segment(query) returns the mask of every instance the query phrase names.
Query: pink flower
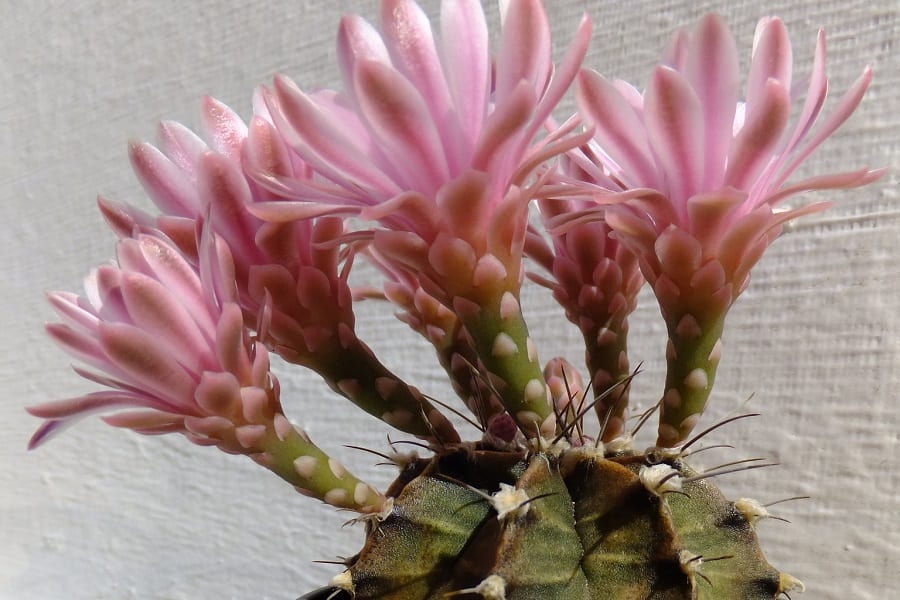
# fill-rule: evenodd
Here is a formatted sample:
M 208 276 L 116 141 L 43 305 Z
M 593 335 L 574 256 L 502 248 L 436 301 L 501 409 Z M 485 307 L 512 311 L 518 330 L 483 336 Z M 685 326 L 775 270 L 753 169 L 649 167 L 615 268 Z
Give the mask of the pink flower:
M 48 332 L 65 350 L 98 371 L 75 368 L 81 376 L 111 389 L 29 408 L 30 413 L 46 420 L 31 439 L 31 448 L 43 443 L 50 435 L 76 419 L 97 412 L 118 411 L 103 418 L 109 424 L 147 434 L 178 432 L 199 445 L 214 445 L 229 453 L 248 455 L 305 491 L 338 506 L 351 506 L 363 511 L 376 510 L 382 501 L 378 493 L 343 470 L 330 467 L 329 458 L 287 420 L 280 404 L 278 382 L 269 370 L 269 358 L 265 347 L 252 341 L 228 279 L 213 268 L 203 268 L 204 278 L 169 241 L 143 234 L 135 239 L 122 239 L 118 245 L 118 264 L 97 268 L 86 281 L 86 297 L 65 293 L 50 294 L 50 300 L 63 322 L 48 325 Z M 230 254 L 225 246 L 210 239 L 206 245 L 209 252 L 219 254 L 219 264 L 228 264 Z
M 883 171 L 858 170 L 790 182 L 790 178 L 807 157 L 849 117 L 862 98 L 872 76 L 868 67 L 832 111 L 814 128 L 824 104 L 827 87 L 824 33 L 819 35 L 807 95 L 795 124 L 791 127 L 792 51 L 784 23 L 773 17 L 759 22 L 754 42 L 745 102 L 738 102 L 739 67 L 735 41 L 721 17 L 709 15 L 690 33 L 678 33 L 643 94 L 621 82 L 610 82 L 591 70 L 580 73 L 577 97 L 583 121 L 595 128 L 593 161 L 572 153 L 595 183 L 590 185 L 602 204 L 616 203 L 600 209 L 618 240 L 638 256 L 642 272 L 653 288 L 669 330 L 669 365 L 658 444 L 673 446 L 687 437 L 705 406 L 720 356 L 720 338 L 725 312 L 748 284 L 750 270 L 787 221 L 826 208 L 826 203 L 804 204 L 788 209 L 777 208 L 784 200 L 802 191 L 856 187 L 876 180 Z M 567 216 L 570 223 L 592 219 L 589 213 Z
M 287 148 L 271 123 L 265 107 L 258 99 L 256 113 L 248 127 L 230 108 L 208 97 L 201 104 L 206 142 L 179 123 L 168 122 L 161 124 L 159 148 L 146 142 L 131 145 L 131 162 L 145 190 L 163 214 L 155 218 L 132 207 L 101 200 L 100 205 L 110 225 L 120 236 L 129 237 L 136 231 L 161 232 L 172 238 L 194 264 L 199 264 L 198 245 L 200 227 L 204 227 L 232 249 L 233 257 L 227 268 L 236 285 L 236 300 L 247 319 L 265 318 L 258 332 L 264 343 L 288 361 L 316 370 L 335 390 L 369 412 L 404 431 L 423 437 L 454 441 L 459 438 L 449 421 L 433 408 L 416 389 L 405 384 L 380 363 L 368 347 L 356 336 L 351 291 L 347 281 L 351 260 L 343 264 L 338 239 L 345 235 L 343 220 L 334 215 L 276 223 L 264 222 L 249 212 L 252 206 L 278 198 L 244 175 L 247 167 L 304 182 L 311 176 L 309 168 Z
M 352 213 L 383 226 L 353 239 L 366 238 L 384 260 L 409 273 L 428 294 L 438 299 L 461 318 L 488 372 L 500 381 L 505 405 L 531 436 L 537 428 L 555 428 L 540 367 L 525 349 L 530 345 L 518 305 L 523 246 L 527 222 L 527 206 L 539 184 L 529 177 L 543 161 L 580 143 L 564 130 L 534 141 L 577 72 L 591 33 L 585 18 L 569 51 L 554 74 L 548 23 L 540 0 L 501 3 L 502 34 L 493 70 L 485 17 L 478 0 L 445 1 L 441 4 L 440 39 L 436 37 L 423 11 L 411 0 L 383 0 L 381 14 L 382 35 L 359 17 L 345 17 L 340 25 L 338 52 L 345 93 L 324 90 L 308 94 L 282 76 L 267 97 L 274 122 L 296 154 L 316 172 L 313 184 L 262 171 L 255 176 L 265 186 L 296 201 L 254 205 L 253 213 L 276 223 L 323 213 L 323 202 L 338 214 Z M 505 359 L 492 351 L 500 339 Z

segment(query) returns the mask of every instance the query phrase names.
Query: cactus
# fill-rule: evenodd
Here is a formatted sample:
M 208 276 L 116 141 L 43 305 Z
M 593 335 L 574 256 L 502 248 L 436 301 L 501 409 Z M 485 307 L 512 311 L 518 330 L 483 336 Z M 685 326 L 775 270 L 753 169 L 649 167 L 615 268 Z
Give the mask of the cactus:
M 526 452 L 503 452 L 476 446 L 409 462 L 387 493 L 394 499 L 390 515 L 371 523 L 364 548 L 348 562 L 348 570 L 336 578 L 337 590 L 357 599 L 427 599 L 457 595 L 495 599 L 579 599 L 602 598 L 645 599 L 738 598 L 760 600 L 803 587 L 798 580 L 771 567 L 760 552 L 753 526 L 758 513 L 748 512 L 754 501 L 729 502 L 713 485 L 689 468 L 678 454 L 666 456 L 625 451 L 609 452 L 590 446 L 573 448 L 563 441 L 545 449 Z
M 747 285 L 751 269 L 788 220 L 825 207 L 820 203 L 782 211 L 777 204 L 802 190 L 864 186 L 883 172 L 865 169 L 787 183 L 792 172 L 855 110 L 872 76 L 868 68 L 818 127 L 814 127 L 825 100 L 824 37 L 820 35 L 807 97 L 791 128 L 791 55 L 785 25 L 773 17 L 761 20 L 751 58 L 746 102 L 739 102 L 737 47 L 723 19 L 713 14 L 677 36 L 643 92 L 582 68 L 592 28 L 584 18 L 559 64 L 553 65 L 547 16 L 540 0 L 503 1 L 498 54 L 492 59 L 486 18 L 477 0 L 444 2 L 439 37 L 413 0 L 383 0 L 381 34 L 357 16 L 341 21 L 338 50 L 345 90 L 307 93 L 283 76 L 259 90 L 249 124 L 216 100 L 203 100 L 203 137 L 171 122 L 161 126 L 159 145 L 133 144 L 131 163 L 161 215 L 100 199 L 101 210 L 118 237 L 117 262 L 94 270 L 82 296 L 59 292 L 49 297 L 62 322 L 47 326 L 55 341 L 100 372 L 77 371 L 109 389 L 28 409 L 44 421 L 30 442 L 37 447 L 74 419 L 102 410 L 108 423 L 144 434 L 180 433 L 198 444 L 249 457 L 307 495 L 356 513 L 366 529 L 366 543 L 327 587 L 304 598 L 374 600 L 479 597 L 487 599 L 772 599 L 803 588 L 802 582 L 768 565 L 753 530 L 768 508 L 753 499 L 728 500 L 710 481 L 720 474 L 767 465 L 752 459 L 701 472 L 688 464 L 692 447 L 715 427 L 693 434 L 713 388 L 728 310 Z M 320 375 L 335 393 L 414 440 L 431 455 L 377 452 L 401 468 L 397 480 L 382 493 L 348 471 L 286 416 L 269 353 Z M 472 414 L 448 419 L 451 398 L 431 399 L 390 370 L 357 334 L 353 301 L 374 297 L 393 303 L 403 321 L 432 344 L 460 403 Z M 629 430 L 628 319 L 645 280 L 655 295 L 668 330 L 667 374 L 660 398 Z M 541 364 L 520 301 L 525 276 L 548 288 L 585 340 L 586 379 L 563 357 Z M 348 274 L 363 259 L 382 273 L 381 288 L 352 288 Z M 643 452 L 634 449 L 633 435 L 659 410 L 656 445 Z M 580 113 L 559 125 L 550 114 L 573 85 Z M 457 429 L 465 420 L 478 432 L 468 438 Z M 536 204 L 544 230 L 528 218 Z

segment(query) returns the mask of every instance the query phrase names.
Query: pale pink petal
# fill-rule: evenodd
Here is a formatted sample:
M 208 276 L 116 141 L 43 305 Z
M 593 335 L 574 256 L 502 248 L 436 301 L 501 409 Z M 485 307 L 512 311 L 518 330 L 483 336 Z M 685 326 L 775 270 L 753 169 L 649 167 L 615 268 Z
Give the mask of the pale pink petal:
M 152 269 L 156 279 L 176 296 L 180 298 L 183 303 L 190 306 L 201 306 L 205 303 L 204 294 L 200 280 L 196 271 L 180 254 L 167 244 L 155 238 L 148 236 L 141 236 L 138 241 L 145 259 Z M 192 315 L 209 340 L 212 340 L 215 326 L 211 316 L 206 312 L 198 310 L 192 310 Z
M 115 323 L 103 323 L 98 330 L 98 341 L 111 362 L 125 373 L 136 383 L 149 391 L 173 402 L 189 415 L 195 411 L 191 405 L 196 381 L 168 352 L 157 344 L 153 335 L 131 325 Z
M 871 81 L 872 75 L 871 68 L 867 67 L 861 75 L 841 98 L 838 104 L 819 126 L 814 131 L 811 138 L 805 144 L 792 158 L 788 164 L 784 166 L 773 185 L 780 186 L 801 163 L 849 118 L 861 101 Z
M 429 19 L 423 10 L 413 0 L 383 0 L 381 7 L 381 23 L 385 42 L 392 58 L 394 67 L 418 90 L 431 114 L 431 119 L 438 127 L 443 139 L 457 135 L 457 129 L 451 130 L 447 120 L 451 113 L 450 95 L 435 44 Z
M 409 81 L 394 69 L 377 62 L 363 61 L 357 64 L 355 78 L 360 108 L 375 137 L 380 141 L 386 153 L 392 156 L 394 162 L 404 166 L 401 174 L 406 188 L 432 194 L 449 178 L 449 168 L 438 131 L 430 116 L 426 102 Z
M 106 391 L 92 393 L 84 396 L 50 402 L 35 406 L 27 407 L 25 411 L 34 416 L 46 419 L 33 434 L 28 444 L 28 449 L 33 449 L 41 445 L 82 418 L 120 406 L 128 406 L 133 405 L 134 398 L 127 394 L 123 394 L 119 392 Z
M 487 113 L 490 89 L 491 65 L 488 31 L 484 13 L 479 0 L 459 0 L 455 2 L 442 2 L 440 20 L 443 63 L 449 89 L 461 128 L 460 135 L 464 142 L 459 150 L 466 154 L 471 153 Z
M 495 102 L 499 104 L 504 102 L 522 80 L 528 81 L 531 86 L 537 93 L 541 93 L 549 80 L 551 69 L 550 57 L 551 49 L 549 27 L 541 0 L 519 0 L 510 4 L 503 16 L 500 44 L 496 64 Z
M 703 177 L 705 158 L 703 143 L 703 113 L 697 95 L 680 74 L 668 67 L 656 67 L 645 95 L 644 115 L 650 146 L 662 167 L 673 205 L 681 215 L 687 199 L 699 191 Z
M 115 427 L 131 429 L 139 433 L 147 435 L 156 435 L 184 430 L 184 417 L 179 414 L 166 413 L 153 410 L 151 411 L 131 411 L 118 413 L 101 418 L 106 424 Z
M 568 90 L 578 74 L 587 51 L 591 35 L 591 21 L 585 13 L 582 17 L 573 40 L 555 71 L 546 90 L 535 109 L 531 125 L 526 131 L 520 144 L 524 148 L 546 123 L 554 109 L 559 103 Z
M 337 40 L 337 56 L 344 87 L 352 98 L 356 98 L 354 75 L 356 62 L 361 59 L 381 61 L 386 64 L 390 64 L 390 56 L 382 38 L 375 29 L 367 21 L 356 15 L 345 15 L 340 22 Z
M 93 335 L 59 323 L 46 324 L 45 329 L 52 339 L 76 359 L 102 370 L 108 370 L 109 364 L 105 353 Z
M 158 135 L 160 143 L 159 148 L 184 174 L 187 180 L 193 184 L 196 180 L 195 165 L 200 155 L 209 150 L 207 144 L 190 129 L 179 123 L 171 121 L 164 121 L 160 123 Z
M 874 170 L 863 168 L 856 171 L 817 176 L 794 183 L 779 190 L 775 193 L 766 196 L 765 202 L 770 205 L 776 205 L 789 196 L 808 191 L 813 191 L 829 189 L 844 189 L 862 186 L 874 182 L 887 172 L 886 168 Z
M 191 313 L 186 309 L 180 298 L 174 295 L 157 281 L 146 276 L 133 273 L 125 273 L 122 280 L 122 291 L 125 304 L 134 324 L 143 330 L 153 332 L 157 342 L 168 349 L 169 353 L 187 369 L 194 372 L 199 372 L 213 366 L 208 350 L 208 344 Z
M 767 83 L 763 92 L 757 97 L 757 109 L 747 115 L 747 120 L 739 131 L 729 152 L 725 180 L 726 185 L 741 189 L 749 189 L 772 158 L 774 150 L 782 136 L 790 115 L 790 103 L 789 92 L 778 80 L 770 79 Z
M 100 321 L 95 312 L 82 304 L 79 297 L 75 294 L 67 292 L 52 292 L 47 294 L 48 301 L 58 314 L 63 318 L 67 325 L 89 330 L 94 330 Z
M 280 77 L 275 79 L 275 88 L 280 109 L 273 114 L 280 132 L 292 133 L 287 139 L 303 157 L 308 162 L 325 175 L 350 188 L 355 187 L 354 183 L 372 188 L 377 193 L 392 195 L 400 190 L 370 159 L 354 140 L 347 136 L 341 124 L 333 121 L 305 94 L 287 79 Z
M 247 136 L 247 140 L 244 150 L 247 164 L 249 168 L 266 174 L 270 176 L 289 176 L 293 175 L 292 161 L 284 142 L 273 125 L 259 116 L 254 116 L 251 121 Z
M 152 145 L 144 143 L 132 143 L 129 153 L 133 169 L 145 191 L 163 213 L 181 216 L 195 216 L 198 211 L 198 202 L 196 192 L 190 181 L 186 179 L 182 171 L 177 167 L 164 155 Z
M 595 138 L 603 149 L 621 170 L 624 183 L 630 187 L 656 187 L 660 184 L 643 125 L 631 107 L 614 86 L 594 71 L 582 70 L 577 82 L 576 97 L 582 115 L 587 125 L 594 126 Z
M 225 156 L 230 160 L 239 164 L 241 157 L 241 149 L 244 141 L 247 137 L 247 126 L 239 116 L 226 105 L 208 96 L 203 99 L 201 106 L 201 113 L 203 128 L 213 150 Z
M 252 202 L 252 195 L 246 179 L 237 165 L 221 155 L 210 152 L 201 157 L 198 164 L 198 192 L 209 212 L 212 226 L 219 236 L 225 239 L 235 254 L 246 261 L 254 261 L 259 259 L 260 252 L 254 243 L 255 232 L 260 222 L 246 210 Z
M 510 155 L 505 150 L 509 148 L 527 125 L 532 114 L 536 98 L 530 85 L 523 81 L 508 95 L 503 103 L 497 105 L 492 113 L 487 118 L 472 157 L 471 165 L 474 169 L 486 171 L 505 184 L 505 177 L 511 172 Z
M 791 45 L 787 30 L 783 22 L 779 18 L 766 17 L 759 22 L 755 36 L 746 94 L 747 109 L 748 113 L 752 113 L 760 97 L 764 96 L 768 80 L 773 79 L 777 81 L 787 90 L 791 90 L 791 75 L 793 59 Z
M 693 34 L 685 66 L 685 73 L 698 96 L 704 117 L 705 127 L 705 172 L 703 184 L 705 189 L 715 189 L 721 185 L 724 172 L 724 164 L 721 158 L 727 154 L 732 135 L 733 122 L 738 98 L 739 64 L 736 44 L 724 20 L 719 15 L 711 14 L 702 20 Z
M 811 129 L 824 105 L 827 93 L 828 83 L 825 72 L 825 37 L 824 32 L 820 30 L 818 35 L 813 64 L 808 88 L 804 104 L 791 137 L 782 153 L 782 157 L 788 156 Z
M 269 222 L 282 223 L 318 217 L 326 215 L 354 215 L 360 212 L 360 208 L 350 207 L 338 207 L 308 202 L 276 201 L 278 202 L 258 202 L 248 207 L 248 211 L 256 217 Z

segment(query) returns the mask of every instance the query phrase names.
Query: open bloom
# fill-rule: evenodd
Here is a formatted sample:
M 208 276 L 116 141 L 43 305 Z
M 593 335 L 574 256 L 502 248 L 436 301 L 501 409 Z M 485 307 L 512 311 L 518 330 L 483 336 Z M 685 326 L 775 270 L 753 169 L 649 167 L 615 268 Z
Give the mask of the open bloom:
M 384 0 L 381 12 L 382 35 L 364 20 L 351 16 L 342 19 L 337 52 L 346 91 L 304 92 L 288 79 L 280 76 L 267 97 L 273 121 L 292 148 L 316 173 L 316 181 L 301 181 L 275 173 L 257 172 L 259 183 L 295 201 L 255 205 L 253 213 L 275 223 L 325 213 L 329 203 L 334 213 L 357 215 L 382 226 L 363 235 L 384 260 L 409 273 L 425 291 L 456 312 L 472 339 L 486 375 L 495 380 L 503 401 L 524 430 L 533 435 L 539 427 L 551 435 L 555 427 L 543 379 L 521 316 L 518 301 L 528 204 L 538 183 L 529 179 L 536 165 L 580 142 L 560 131 L 534 141 L 577 72 L 591 33 L 586 18 L 558 69 L 554 72 L 547 18 L 540 0 L 501 3 L 502 31 L 494 69 L 492 65 L 485 16 L 478 0 L 447 1 L 441 4 L 440 39 L 436 39 L 425 13 L 412 0 Z
M 252 341 L 228 278 L 214 269 L 204 269 L 204 278 L 167 239 L 143 235 L 135 239 L 122 239 L 118 246 L 118 264 L 97 268 L 86 281 L 86 296 L 64 293 L 51 294 L 51 302 L 63 321 L 48 326 L 49 333 L 67 351 L 100 372 L 76 368 L 80 375 L 111 389 L 29 408 L 29 412 L 46 420 L 32 438 L 31 447 L 41 444 L 50 434 L 74 420 L 94 412 L 118 411 L 103 418 L 107 423 L 146 434 L 181 433 L 196 444 L 216 446 L 229 453 L 248 455 L 305 492 L 338 506 L 352 507 L 365 511 L 379 510 L 382 496 L 350 474 L 311 443 L 308 437 L 289 422 L 280 405 L 278 382 L 270 372 L 266 347 Z M 228 262 L 231 256 L 224 245 L 209 241 L 207 250 L 220 254 L 221 265 Z
M 179 123 L 165 122 L 160 127 L 158 147 L 147 143 L 133 143 L 130 150 L 132 165 L 143 186 L 162 214 L 154 217 L 132 207 L 101 199 L 100 206 L 112 227 L 121 237 L 133 236 L 135 231 L 166 233 L 194 264 L 198 264 L 199 230 L 203 226 L 233 250 L 228 269 L 236 285 L 236 300 L 248 320 L 264 314 L 266 326 L 257 332 L 263 342 L 286 360 L 314 369 L 335 389 L 360 407 L 404 431 L 422 437 L 453 441 L 459 438 L 449 421 L 429 404 L 419 391 L 397 379 L 356 335 L 351 292 L 348 282 L 349 262 L 342 266 L 339 246 L 334 240 L 345 234 L 343 220 L 333 215 L 278 223 L 265 222 L 248 211 L 253 205 L 277 198 L 245 175 L 245 168 L 253 168 L 302 181 L 311 175 L 307 166 L 289 151 L 273 126 L 261 99 L 249 126 L 227 106 L 209 97 L 202 102 L 203 139 Z
M 848 118 L 862 98 L 872 76 L 868 67 L 830 113 L 815 126 L 824 105 L 827 88 L 824 33 L 819 34 L 807 93 L 796 123 L 789 127 L 792 84 L 792 51 L 786 28 L 778 18 L 763 18 L 756 31 L 744 103 L 738 101 L 739 68 L 735 41 L 721 17 L 709 15 L 690 33 L 683 31 L 676 36 L 643 94 L 619 81 L 611 82 L 591 71 L 581 72 L 576 95 L 583 120 L 596 129 L 592 154 L 572 153 L 589 176 L 596 200 L 608 206 L 592 210 L 602 213 L 618 240 L 637 255 L 643 275 L 652 286 L 669 329 L 668 370 L 658 443 L 667 447 L 683 441 L 694 426 L 707 400 L 721 352 L 720 337 L 726 312 L 748 283 L 750 270 L 788 220 L 826 208 L 826 203 L 780 208 L 781 202 L 802 191 L 860 186 L 875 180 L 882 172 L 863 169 L 790 182 L 789 178 L 810 154 Z M 589 212 L 565 217 L 569 220 L 591 220 Z

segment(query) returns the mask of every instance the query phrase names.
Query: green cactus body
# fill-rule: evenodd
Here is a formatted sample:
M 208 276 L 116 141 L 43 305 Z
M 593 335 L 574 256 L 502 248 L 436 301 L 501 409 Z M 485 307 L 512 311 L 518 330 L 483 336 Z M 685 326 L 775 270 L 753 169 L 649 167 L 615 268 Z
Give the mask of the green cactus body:
M 610 599 L 634 600 L 729 599 L 756 600 L 771 599 L 802 584 L 769 565 L 759 548 L 752 517 L 676 457 L 663 459 L 650 455 L 627 453 L 603 455 L 592 448 L 556 448 L 533 452 L 500 452 L 476 447 L 409 462 L 387 493 L 394 498 L 392 509 L 381 521 L 371 521 L 365 546 L 334 581 L 344 596 L 363 600 L 409 600 L 454 597 L 518 600 L 567 600 Z M 670 475 L 654 479 L 656 472 Z

